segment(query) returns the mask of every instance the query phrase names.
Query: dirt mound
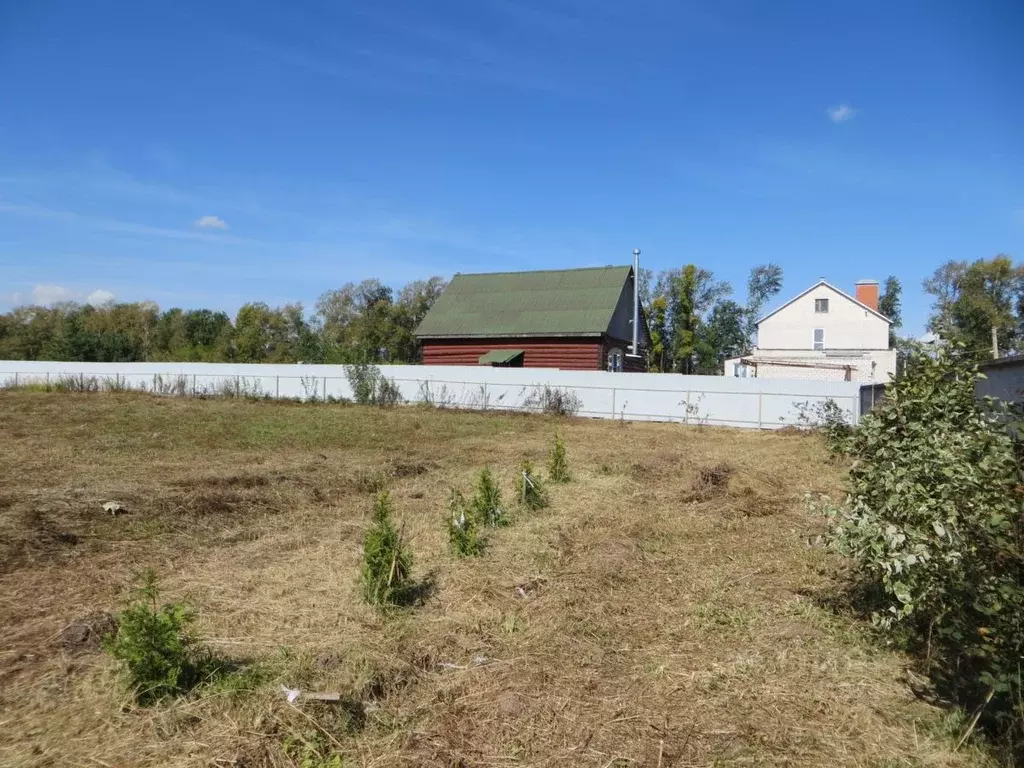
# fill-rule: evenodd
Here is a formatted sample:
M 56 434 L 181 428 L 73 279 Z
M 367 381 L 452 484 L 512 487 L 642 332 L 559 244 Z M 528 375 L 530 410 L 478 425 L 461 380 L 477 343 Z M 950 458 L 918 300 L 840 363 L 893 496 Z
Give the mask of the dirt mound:
M 59 648 L 67 653 L 74 654 L 98 650 L 105 636 L 115 633 L 118 625 L 114 615 L 106 612 L 94 612 L 74 621 L 62 630 L 57 639 L 56 643 Z
M 733 469 L 729 464 L 723 462 L 700 468 L 688 492 L 684 496 L 685 501 L 704 501 L 718 497 L 727 493 L 729 480 L 733 473 Z

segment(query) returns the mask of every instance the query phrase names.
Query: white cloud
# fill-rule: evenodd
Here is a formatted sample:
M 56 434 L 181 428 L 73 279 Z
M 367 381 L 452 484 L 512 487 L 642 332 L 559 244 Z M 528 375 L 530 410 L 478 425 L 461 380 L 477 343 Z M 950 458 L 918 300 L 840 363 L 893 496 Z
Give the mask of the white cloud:
M 64 287 L 50 284 L 37 284 L 32 290 L 31 294 L 33 303 L 43 305 L 48 305 L 61 302 L 74 301 L 77 296 L 76 292 Z
M 26 303 L 45 306 L 65 302 L 83 302 L 95 306 L 99 306 L 114 300 L 115 296 L 112 292 L 102 289 L 96 289 L 88 293 L 53 284 L 36 284 L 28 295 L 20 292 L 0 297 L 9 301 L 12 306 L 18 306 Z
M 841 123 L 850 120 L 857 114 L 857 110 L 848 104 L 842 104 L 827 109 L 827 114 L 830 120 L 835 123 Z
M 85 300 L 87 304 L 95 306 L 100 306 L 112 301 L 115 299 L 115 295 L 107 290 L 97 289 L 88 294 Z
M 205 229 L 215 229 L 226 230 L 229 228 L 227 223 L 224 220 L 217 216 L 211 215 L 206 215 L 201 217 L 194 222 L 194 227 Z

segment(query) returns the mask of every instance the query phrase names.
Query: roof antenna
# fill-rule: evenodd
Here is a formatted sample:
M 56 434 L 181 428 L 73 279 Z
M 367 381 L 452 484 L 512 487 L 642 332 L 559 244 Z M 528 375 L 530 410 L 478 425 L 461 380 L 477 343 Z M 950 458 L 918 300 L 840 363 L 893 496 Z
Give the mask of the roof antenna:
M 639 265 L 640 249 L 634 247 L 633 254 L 634 259 L 633 266 L 633 317 L 632 340 L 632 354 L 634 357 L 639 356 L 638 342 L 639 324 Z

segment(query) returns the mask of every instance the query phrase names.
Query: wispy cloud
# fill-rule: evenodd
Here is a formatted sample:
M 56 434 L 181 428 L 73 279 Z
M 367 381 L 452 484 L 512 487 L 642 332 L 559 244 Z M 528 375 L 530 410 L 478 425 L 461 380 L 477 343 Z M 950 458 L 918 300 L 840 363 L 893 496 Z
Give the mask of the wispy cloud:
M 209 229 L 226 230 L 230 228 L 224 220 L 217 216 L 213 215 L 205 215 L 194 221 L 194 227 L 202 229 Z
M 297 67 L 345 81 L 354 86 L 430 95 L 448 91 L 451 81 L 474 82 L 560 96 L 593 100 L 601 97 L 568 73 L 558 73 L 556 67 L 538 65 L 536 50 L 522 50 L 494 43 L 477 32 L 420 21 L 411 24 L 399 16 L 363 9 L 356 12 L 359 17 L 386 33 L 391 43 L 355 47 L 340 44 L 319 25 L 303 16 L 284 14 L 279 23 L 300 31 L 305 41 L 304 46 L 280 45 L 235 29 L 222 31 L 227 41 Z
M 86 226 L 96 230 L 149 237 L 217 243 L 257 246 L 272 245 L 271 243 L 228 235 L 222 236 L 200 232 L 153 226 L 84 214 L 41 206 L 12 203 L 0 201 L 0 213 L 4 213 L 29 218 L 45 219 Z
M 826 112 L 830 120 L 834 123 L 842 123 L 853 119 L 856 115 L 858 110 L 848 104 L 843 103 L 837 106 L 829 107 Z

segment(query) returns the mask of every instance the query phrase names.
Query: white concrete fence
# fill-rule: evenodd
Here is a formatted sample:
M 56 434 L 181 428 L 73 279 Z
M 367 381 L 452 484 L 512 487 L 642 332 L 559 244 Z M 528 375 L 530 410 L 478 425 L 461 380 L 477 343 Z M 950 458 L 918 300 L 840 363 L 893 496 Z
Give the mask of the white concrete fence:
M 397 385 L 403 398 L 410 403 L 429 401 L 441 407 L 537 411 L 536 394 L 546 386 L 572 392 L 579 401 L 578 415 L 597 418 L 662 421 L 753 428 L 773 428 L 800 423 L 801 413 L 810 414 L 816 406 L 832 399 L 855 425 L 860 418 L 859 383 L 849 382 L 746 378 L 644 373 L 618 373 L 545 369 L 450 366 L 381 365 L 380 370 Z M 95 363 L 0 361 L 0 387 L 65 382 L 72 376 L 80 385 L 94 382 L 101 389 L 128 388 L 170 395 L 205 395 L 232 394 L 303 399 L 352 398 L 352 391 L 342 365 L 159 363 Z

